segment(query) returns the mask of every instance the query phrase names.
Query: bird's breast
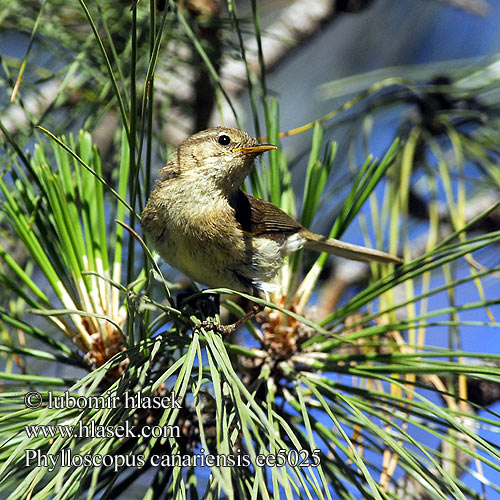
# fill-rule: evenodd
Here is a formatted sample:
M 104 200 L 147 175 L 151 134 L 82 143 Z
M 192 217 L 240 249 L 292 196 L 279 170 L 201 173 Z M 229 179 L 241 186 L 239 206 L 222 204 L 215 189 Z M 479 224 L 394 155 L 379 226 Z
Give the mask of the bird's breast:
M 289 251 L 286 238 L 276 239 L 254 235 L 242 230 L 235 216 L 235 211 L 224 197 L 202 192 L 192 193 L 190 198 L 186 197 L 186 192 L 173 195 L 171 191 L 155 198 L 159 203 L 154 207 L 146 207 L 143 218 L 144 231 L 164 260 L 173 267 L 178 269 L 192 279 L 211 287 L 225 287 L 242 291 L 248 291 L 272 280 L 282 263 L 283 257 Z

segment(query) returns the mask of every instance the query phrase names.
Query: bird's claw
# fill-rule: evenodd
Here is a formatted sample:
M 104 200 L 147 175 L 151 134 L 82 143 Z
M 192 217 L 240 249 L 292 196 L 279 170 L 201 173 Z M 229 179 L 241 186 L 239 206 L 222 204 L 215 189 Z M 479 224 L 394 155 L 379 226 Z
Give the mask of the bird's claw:
M 234 332 L 239 324 L 237 326 L 235 323 L 228 325 L 222 325 L 222 324 L 210 321 L 203 321 L 195 325 L 194 330 L 196 331 L 201 329 L 210 330 L 223 336 L 226 336 Z
M 222 336 L 226 336 L 232 333 L 240 326 L 247 321 L 254 317 L 263 310 L 263 307 L 259 305 L 255 305 L 255 306 L 241 318 L 235 322 L 231 324 L 227 325 L 223 325 L 212 321 L 203 321 L 197 324 L 194 328 L 195 331 L 201 329 L 201 328 L 210 330 L 217 333 L 221 334 Z

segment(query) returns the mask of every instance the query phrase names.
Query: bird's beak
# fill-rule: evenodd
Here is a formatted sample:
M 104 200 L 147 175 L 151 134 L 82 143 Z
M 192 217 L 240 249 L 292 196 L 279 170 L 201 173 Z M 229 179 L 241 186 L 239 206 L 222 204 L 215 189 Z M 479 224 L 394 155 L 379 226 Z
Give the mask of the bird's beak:
M 239 148 L 237 148 L 233 151 L 240 153 L 244 155 L 249 155 L 251 154 L 256 155 L 264 153 L 264 152 L 276 149 L 278 147 L 270 144 L 260 144 L 254 146 Z

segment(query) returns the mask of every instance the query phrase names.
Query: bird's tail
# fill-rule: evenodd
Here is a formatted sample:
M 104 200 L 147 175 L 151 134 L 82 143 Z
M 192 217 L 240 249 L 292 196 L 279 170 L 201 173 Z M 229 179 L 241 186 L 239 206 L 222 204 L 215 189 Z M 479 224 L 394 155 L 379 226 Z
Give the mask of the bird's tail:
M 301 234 L 306 240 L 304 247 L 320 252 L 324 252 L 348 259 L 365 262 L 370 262 L 372 261 L 384 263 L 401 263 L 404 261 L 399 258 L 378 250 L 365 247 L 344 242 L 331 238 L 329 239 L 323 236 L 312 233 L 304 229 Z

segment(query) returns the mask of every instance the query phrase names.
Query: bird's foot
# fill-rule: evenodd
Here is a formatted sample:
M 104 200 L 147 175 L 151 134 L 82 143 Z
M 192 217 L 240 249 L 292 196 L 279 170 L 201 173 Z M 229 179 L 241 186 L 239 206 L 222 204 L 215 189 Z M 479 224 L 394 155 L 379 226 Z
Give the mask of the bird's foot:
M 203 321 L 195 325 L 194 330 L 197 331 L 203 329 L 212 331 L 218 333 L 223 336 L 227 336 L 234 332 L 235 329 L 234 324 L 227 325 L 223 325 L 219 323 L 211 321 Z
M 179 293 L 177 296 L 177 309 L 185 309 L 187 317 L 188 316 L 195 313 L 200 313 L 205 317 L 214 315 L 215 314 L 220 314 L 220 294 L 214 294 L 195 292 L 191 293 Z
M 254 305 L 251 310 L 247 312 L 244 316 L 235 322 L 231 324 L 227 325 L 223 325 L 212 321 L 203 321 L 197 324 L 194 328 L 196 330 L 202 329 L 211 330 L 224 336 L 231 334 L 240 326 L 254 317 L 265 308 L 260 305 Z

